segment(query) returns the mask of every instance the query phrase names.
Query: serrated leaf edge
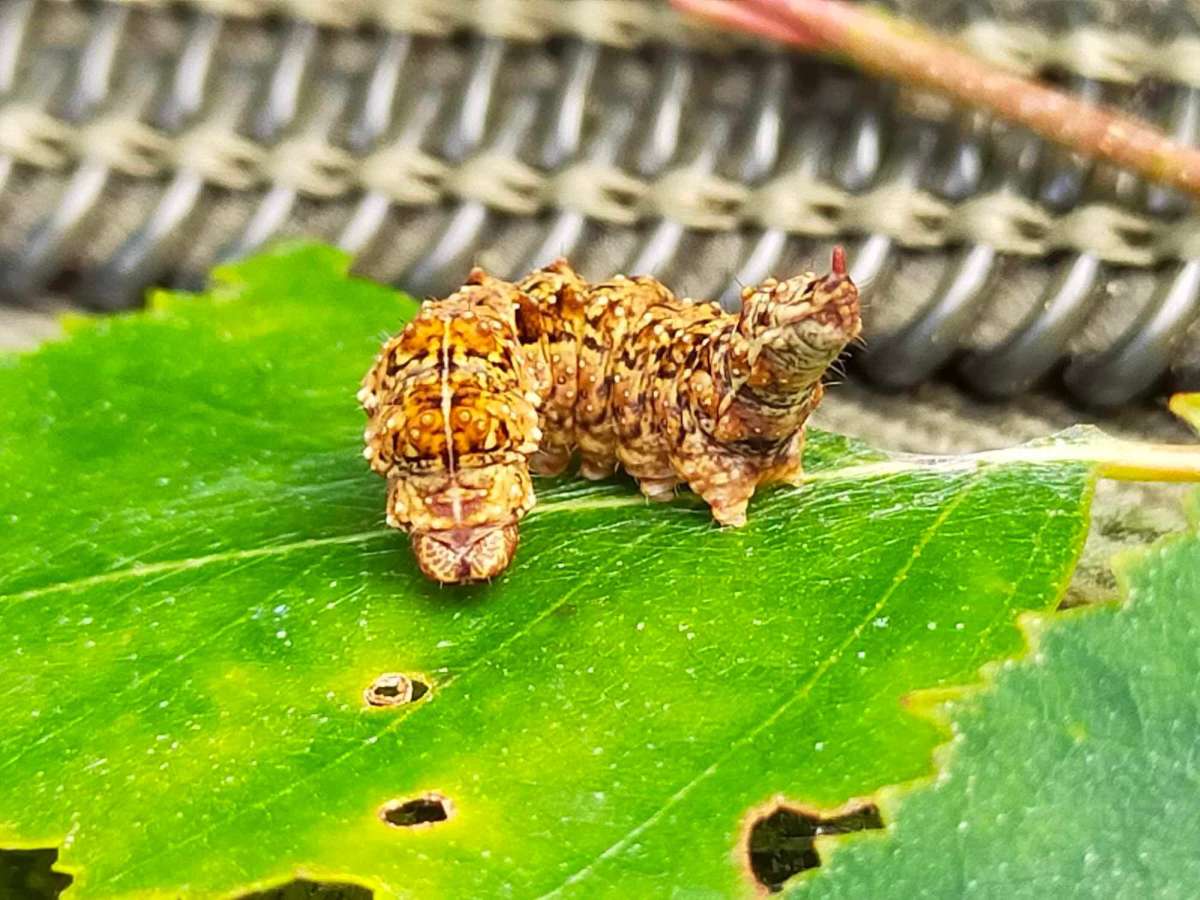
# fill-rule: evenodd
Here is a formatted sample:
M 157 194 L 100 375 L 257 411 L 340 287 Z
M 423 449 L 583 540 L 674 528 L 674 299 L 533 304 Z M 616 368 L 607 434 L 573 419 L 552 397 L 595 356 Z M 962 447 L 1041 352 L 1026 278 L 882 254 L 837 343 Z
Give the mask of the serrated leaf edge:
M 1132 596 L 1131 571 L 1151 557 L 1180 542 L 1200 535 L 1200 495 L 1193 494 L 1185 504 L 1189 515 L 1189 524 L 1184 530 L 1164 536 L 1144 546 L 1126 549 L 1113 555 L 1109 563 L 1117 583 L 1116 594 L 1112 599 L 1066 610 L 1041 613 L 1024 613 L 1016 620 L 1025 645 L 1021 652 L 1003 660 L 993 660 L 981 667 L 979 681 L 956 688 L 912 692 L 901 701 L 912 714 L 933 723 L 950 738 L 933 749 L 934 771 L 928 776 L 883 788 L 858 800 L 875 804 L 884 818 L 884 830 L 817 837 L 813 844 L 824 864 L 851 841 L 890 839 L 890 831 L 908 797 L 931 786 L 954 765 L 956 711 L 968 706 L 994 687 L 1001 672 L 1008 668 L 1024 664 L 1037 654 L 1043 638 L 1050 630 L 1070 627 L 1078 619 L 1100 615 L 1115 615 L 1127 608 Z M 786 888 L 797 892 L 822 876 L 822 870 L 818 870 L 809 877 L 797 879 Z M 1057 595 L 1061 599 L 1069 582 L 1069 577 Z

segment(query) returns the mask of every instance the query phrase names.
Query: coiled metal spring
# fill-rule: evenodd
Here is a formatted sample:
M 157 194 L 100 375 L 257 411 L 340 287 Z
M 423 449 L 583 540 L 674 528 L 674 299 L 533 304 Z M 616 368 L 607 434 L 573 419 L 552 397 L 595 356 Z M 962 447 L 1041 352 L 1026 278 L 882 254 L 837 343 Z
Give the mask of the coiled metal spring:
M 281 236 L 309 233 L 356 253 L 359 269 L 421 295 L 445 292 L 475 260 L 514 277 L 561 254 L 597 275 L 618 271 L 656 274 L 689 293 L 736 304 L 740 286 L 823 257 L 833 240 L 849 241 L 868 307 L 866 345 L 852 358 L 853 371 L 883 389 L 907 389 L 935 376 L 955 378 L 984 396 L 1003 399 L 1052 382 L 1089 407 L 1115 407 L 1155 392 L 1200 387 L 1200 241 L 1173 239 L 1196 225 L 1185 199 L 968 114 L 925 116 L 894 88 L 826 63 L 763 49 L 719 56 L 668 44 L 623 50 L 575 37 L 530 46 L 489 34 L 437 39 L 375 29 L 347 33 L 296 20 L 233 24 L 206 9 L 137 10 L 121 2 L 53 9 L 43 0 L 12 0 L 0 10 L 0 288 L 8 303 L 56 290 L 93 309 L 135 306 L 151 285 L 195 286 L 210 265 L 244 256 Z M 1072 89 L 1152 115 L 1183 141 L 1200 141 L 1200 87 L 1162 83 L 1134 90 L 1075 75 Z M 46 17 L 80 39 L 39 38 L 37 24 Z

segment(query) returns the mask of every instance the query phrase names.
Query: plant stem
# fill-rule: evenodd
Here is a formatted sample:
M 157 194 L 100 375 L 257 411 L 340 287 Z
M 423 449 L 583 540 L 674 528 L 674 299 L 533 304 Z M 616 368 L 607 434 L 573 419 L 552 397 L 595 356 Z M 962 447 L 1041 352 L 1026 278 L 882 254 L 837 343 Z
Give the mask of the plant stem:
M 1005 70 L 964 52 L 949 40 L 925 28 L 873 8 L 836 0 L 671 0 L 678 7 L 721 23 L 794 45 L 841 54 L 866 71 L 906 84 L 932 90 L 1019 124 L 1049 140 L 1086 155 L 1104 158 L 1153 180 L 1166 182 L 1200 197 L 1200 150 L 1180 143 L 1143 120 L 1103 106 L 1088 103 L 1075 96 Z
M 671 0 L 677 7 L 710 20 L 736 29 L 759 34 L 794 45 L 819 50 L 822 46 L 822 39 L 793 21 L 786 21 L 775 15 L 758 12 L 748 4 L 732 2 L 728 0 Z
M 1159 444 L 1117 439 L 1099 434 L 1095 438 L 1083 443 L 1031 444 L 953 456 L 914 454 L 896 454 L 890 459 L 807 473 L 802 479 L 805 483 L 879 478 L 919 470 L 951 471 L 983 465 L 1004 465 L 1027 464 L 1053 465 L 1077 463 L 1094 466 L 1098 476 L 1110 480 L 1149 482 L 1200 482 L 1200 446 Z
M 1184 421 L 1200 434 L 1200 393 L 1178 393 L 1171 397 L 1169 403 L 1170 410 L 1178 417 Z

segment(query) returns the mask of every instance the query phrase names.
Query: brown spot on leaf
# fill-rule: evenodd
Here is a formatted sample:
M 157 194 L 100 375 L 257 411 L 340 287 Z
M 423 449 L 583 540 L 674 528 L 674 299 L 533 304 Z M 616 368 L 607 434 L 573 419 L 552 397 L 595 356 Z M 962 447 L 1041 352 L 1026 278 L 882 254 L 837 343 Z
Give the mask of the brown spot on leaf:
M 453 814 L 453 805 L 448 798 L 436 792 L 430 792 L 419 797 L 402 800 L 393 800 L 383 806 L 378 814 L 384 822 L 394 827 L 405 828 L 432 825 L 449 819 Z
M 884 824 L 876 805 L 868 802 L 852 801 L 840 809 L 828 812 L 777 802 L 755 813 L 750 823 L 744 846 L 749 870 L 757 885 L 771 892 L 780 891 L 787 880 L 800 873 L 821 866 L 821 859 L 814 845 L 815 839 L 820 836 L 842 834 L 869 829 L 882 829 Z
M 372 900 L 373 892 L 367 888 L 356 884 L 336 882 L 317 882 L 304 879 L 296 879 L 278 887 L 245 895 L 239 900 Z
M 364 691 L 364 700 L 369 706 L 378 707 L 398 706 L 418 701 L 429 691 L 429 686 L 422 681 L 411 679 L 400 673 L 384 673 L 379 676 Z

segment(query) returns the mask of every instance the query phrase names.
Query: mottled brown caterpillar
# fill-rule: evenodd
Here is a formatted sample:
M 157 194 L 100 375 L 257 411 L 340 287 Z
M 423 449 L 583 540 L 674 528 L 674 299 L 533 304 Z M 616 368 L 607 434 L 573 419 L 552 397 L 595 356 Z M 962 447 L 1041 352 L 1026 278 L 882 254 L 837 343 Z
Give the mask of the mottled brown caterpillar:
M 507 567 L 518 544 L 518 523 L 536 502 L 529 474 L 557 474 L 579 453 L 582 476 L 600 480 L 623 466 L 650 499 L 667 500 L 684 483 L 707 502 L 720 525 L 743 525 L 748 502 L 759 484 L 798 481 L 805 422 L 821 398 L 823 373 L 861 329 L 857 290 L 847 274 L 843 250 L 837 247 L 828 276 L 809 273 L 744 289 L 740 314 L 726 314 L 714 303 L 680 300 L 653 277 L 623 277 L 588 285 L 561 259 L 514 284 L 474 269 L 463 287 L 445 299 L 425 302 L 418 316 L 387 342 L 365 377 L 359 398 L 369 418 L 364 454 L 374 470 L 388 479 L 387 522 L 408 532 L 423 573 L 442 583 L 491 579 Z

